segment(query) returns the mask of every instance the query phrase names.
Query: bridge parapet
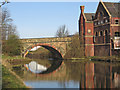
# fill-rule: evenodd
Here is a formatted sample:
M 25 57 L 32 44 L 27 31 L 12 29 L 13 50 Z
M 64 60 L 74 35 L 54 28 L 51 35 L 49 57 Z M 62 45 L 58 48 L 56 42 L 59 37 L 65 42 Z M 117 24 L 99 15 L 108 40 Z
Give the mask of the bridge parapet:
M 22 39 L 20 40 L 24 43 L 25 42 L 34 42 L 32 43 L 37 42 L 42 42 L 40 43 L 45 42 L 67 42 L 71 41 L 71 37 L 66 37 L 62 38 L 34 38 L 26 39 Z

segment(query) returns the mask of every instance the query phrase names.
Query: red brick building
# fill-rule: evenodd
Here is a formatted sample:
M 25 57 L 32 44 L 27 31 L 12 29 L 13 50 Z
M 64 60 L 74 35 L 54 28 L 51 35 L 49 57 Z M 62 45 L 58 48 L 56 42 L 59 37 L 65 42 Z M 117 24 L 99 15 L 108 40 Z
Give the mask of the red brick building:
M 85 13 L 84 10 L 84 6 L 80 6 L 81 12 L 79 20 L 79 35 L 83 37 L 84 38 L 85 52 L 85 56 L 106 56 L 119 55 L 120 53 L 120 3 L 118 2 L 104 2 L 100 1 L 96 11 L 96 13 Z

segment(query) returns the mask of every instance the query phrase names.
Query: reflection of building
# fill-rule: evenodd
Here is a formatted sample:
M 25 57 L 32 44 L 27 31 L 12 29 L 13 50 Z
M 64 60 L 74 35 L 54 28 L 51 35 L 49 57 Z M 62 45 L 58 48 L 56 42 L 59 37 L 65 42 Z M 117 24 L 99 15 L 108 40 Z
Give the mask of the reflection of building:
M 111 65 L 107 65 L 96 63 L 97 64 L 91 63 L 87 63 L 83 66 L 85 66 L 84 74 L 80 74 L 83 76 L 79 76 L 83 78 L 80 79 L 80 88 L 116 88 L 120 87 L 120 74 L 119 70 L 120 66 L 114 66 L 114 67 Z
M 118 87 L 117 88 L 119 87 L 120 88 L 119 84 L 120 86 L 120 74 L 119 74 L 115 72 L 114 75 L 114 87 Z
M 120 53 L 120 10 L 119 12 L 120 7 L 120 3 L 118 2 L 119 3 L 108 2 L 104 2 L 100 1 L 98 6 L 97 9 L 96 13 L 84 13 L 84 6 L 81 6 L 81 12 L 79 22 L 79 33 L 82 37 L 83 35 L 85 46 L 85 55 L 88 56 L 106 56 L 119 55 Z
M 84 84 L 86 84 L 86 88 L 94 88 L 94 63 L 86 63 L 85 68 L 86 75 L 85 76 L 86 83 Z

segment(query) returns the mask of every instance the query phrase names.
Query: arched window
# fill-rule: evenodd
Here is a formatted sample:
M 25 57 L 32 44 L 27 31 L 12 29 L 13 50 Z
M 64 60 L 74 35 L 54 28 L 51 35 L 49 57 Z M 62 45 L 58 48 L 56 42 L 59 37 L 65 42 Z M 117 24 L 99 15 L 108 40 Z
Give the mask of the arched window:
M 102 20 L 104 16 L 104 15 L 103 11 L 102 11 L 98 13 L 97 18 L 100 20 Z
M 98 36 L 98 32 L 97 31 L 95 36 L 97 37 Z
M 105 30 L 105 43 L 109 42 L 108 41 L 108 32 L 109 31 Z
M 100 32 L 100 36 L 103 36 L 103 32 L 101 30 Z
M 105 35 L 106 37 L 108 33 L 106 29 L 105 31 Z
M 112 39 L 111 42 L 111 48 L 114 49 L 114 43 Z

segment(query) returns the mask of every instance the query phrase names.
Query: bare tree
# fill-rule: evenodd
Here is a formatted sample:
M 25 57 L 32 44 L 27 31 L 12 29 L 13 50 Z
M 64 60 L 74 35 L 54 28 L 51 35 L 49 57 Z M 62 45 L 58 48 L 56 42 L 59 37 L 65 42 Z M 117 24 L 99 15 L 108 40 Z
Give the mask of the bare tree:
M 81 36 L 80 38 L 78 33 L 76 33 L 76 34 L 72 36 L 72 40 L 70 44 L 68 45 L 68 49 L 66 53 L 65 58 L 79 58 L 84 57 L 84 43 Z
M 12 20 L 13 21 L 11 17 L 10 18 L 10 14 L 7 8 L 3 8 L 2 11 L 2 40 L 7 40 L 8 39 L 10 35 L 12 35 L 16 34 L 16 26 L 12 24 Z
M 2 11 L 2 24 L 5 25 L 11 23 L 13 21 L 11 17 L 10 18 L 10 14 L 7 8 L 3 8 Z
M 65 37 L 69 35 L 69 32 L 65 25 L 62 26 L 58 29 L 56 33 L 56 37 Z
M 11 35 L 17 35 L 18 37 L 18 34 L 16 30 L 16 26 L 14 24 L 10 24 L 8 27 L 8 30 L 6 34 L 8 35 L 6 35 L 7 41 Z
M 16 30 L 16 26 L 11 22 L 13 21 L 7 8 L 3 8 L 2 11 L 2 25 L 1 23 L 2 27 L 2 36 L 1 36 L 3 41 L 2 44 L 2 52 L 7 55 L 13 56 L 16 55 L 20 55 L 20 54 L 22 50 L 22 44 L 20 40 L 19 41 L 19 37 Z

